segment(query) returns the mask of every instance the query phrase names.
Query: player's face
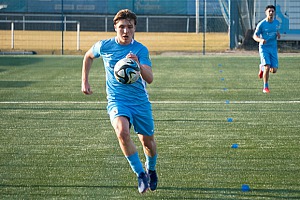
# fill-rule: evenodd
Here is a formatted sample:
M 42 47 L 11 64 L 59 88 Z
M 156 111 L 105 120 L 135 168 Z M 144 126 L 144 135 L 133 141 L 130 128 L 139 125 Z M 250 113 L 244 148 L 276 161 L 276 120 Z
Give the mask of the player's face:
M 114 25 L 115 30 L 117 34 L 117 39 L 119 44 L 125 45 L 130 44 L 134 35 L 135 29 L 134 20 L 122 19 L 118 21 L 117 24 Z
M 265 12 L 268 19 L 272 20 L 274 18 L 275 14 L 275 10 L 272 8 L 268 8 Z

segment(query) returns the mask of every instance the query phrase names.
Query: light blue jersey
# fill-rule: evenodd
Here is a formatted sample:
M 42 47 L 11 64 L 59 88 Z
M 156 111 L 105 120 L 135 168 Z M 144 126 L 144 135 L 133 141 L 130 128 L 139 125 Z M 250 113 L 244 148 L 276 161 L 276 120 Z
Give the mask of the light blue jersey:
M 143 104 L 149 101 L 148 96 L 146 89 L 146 82 L 140 77 L 135 83 L 131 84 L 123 84 L 117 81 L 114 76 L 114 67 L 117 62 L 131 52 L 137 56 L 141 65 L 145 64 L 151 67 L 152 66 L 148 50 L 145 46 L 138 42 L 134 40 L 128 45 L 120 45 L 114 36 L 114 38 L 99 41 L 92 46 L 94 56 L 97 58 L 101 56 L 103 59 L 106 75 L 106 87 L 107 97 L 108 103 L 115 102 L 123 103 L 123 101 L 127 105 L 138 105 Z
M 271 22 L 268 22 L 267 19 L 265 19 L 258 23 L 258 24 L 254 33 L 255 34 L 259 37 L 264 38 L 262 39 L 266 40 L 266 44 L 259 44 L 260 48 L 276 48 L 277 50 L 277 32 L 278 32 L 280 27 L 279 25 L 279 21 L 275 19 Z
M 127 54 L 132 53 L 137 56 L 141 65 L 147 65 L 151 67 L 152 65 L 149 55 L 148 49 L 140 43 L 134 40 L 128 45 L 120 45 L 115 38 L 113 38 L 106 40 L 102 40 L 94 44 L 92 48 L 95 58 L 102 57 L 103 59 L 106 75 L 106 90 L 108 103 L 107 107 L 107 111 L 110 117 L 111 123 L 117 117 L 123 116 L 128 118 L 129 121 L 134 127 L 135 132 L 141 134 L 150 136 L 154 134 L 154 122 L 152 114 L 152 107 L 148 97 L 148 94 L 146 90 L 146 82 L 141 77 L 135 82 L 131 84 L 123 84 L 117 81 L 114 75 L 114 66 L 120 59 L 125 58 Z
M 266 42 L 265 44 L 259 43 L 259 51 L 262 65 L 270 65 L 271 68 L 278 68 L 278 64 L 277 43 L 277 33 L 279 30 L 279 21 L 275 19 L 271 22 L 269 22 L 265 19 L 258 23 L 258 24 L 254 33 L 255 34 L 259 37 L 267 41 Z

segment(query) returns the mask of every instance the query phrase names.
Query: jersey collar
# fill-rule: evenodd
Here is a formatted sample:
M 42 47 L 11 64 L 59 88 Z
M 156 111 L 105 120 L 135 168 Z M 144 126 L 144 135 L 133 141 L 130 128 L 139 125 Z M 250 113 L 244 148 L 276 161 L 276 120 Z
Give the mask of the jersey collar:
M 115 41 L 118 45 L 119 44 L 117 40 L 117 37 L 115 37 Z M 133 44 L 135 41 L 133 38 L 130 44 Z

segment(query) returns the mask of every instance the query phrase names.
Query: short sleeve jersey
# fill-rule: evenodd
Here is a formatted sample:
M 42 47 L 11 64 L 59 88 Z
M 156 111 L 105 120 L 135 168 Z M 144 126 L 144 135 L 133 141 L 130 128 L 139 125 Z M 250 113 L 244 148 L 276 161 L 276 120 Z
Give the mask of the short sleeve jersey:
M 270 48 L 277 48 L 277 33 L 280 27 L 279 26 L 279 21 L 275 19 L 271 22 L 268 22 L 266 18 L 265 19 L 258 23 L 254 33 L 255 34 L 259 37 L 260 37 L 267 41 L 265 44 L 259 44 L 260 48 L 265 48 L 263 47 Z
M 144 103 L 149 102 L 148 95 L 146 88 L 146 82 L 140 77 L 135 83 L 129 84 L 123 84 L 117 81 L 114 75 L 114 67 L 117 62 L 131 52 L 137 56 L 141 65 L 147 65 L 153 67 L 149 55 L 149 51 L 145 46 L 138 42 L 134 40 L 128 45 L 122 45 L 118 43 L 115 37 L 110 39 L 105 40 L 101 40 L 93 45 L 92 49 L 93 53 L 96 58 L 102 57 L 105 69 L 106 75 L 106 87 L 107 99 L 109 103 L 124 103 L 127 105 L 139 105 Z

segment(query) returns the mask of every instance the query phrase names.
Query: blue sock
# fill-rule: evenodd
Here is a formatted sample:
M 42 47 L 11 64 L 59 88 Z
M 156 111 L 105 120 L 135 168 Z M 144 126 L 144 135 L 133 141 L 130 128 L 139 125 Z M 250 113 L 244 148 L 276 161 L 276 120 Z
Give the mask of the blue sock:
M 264 83 L 264 88 L 268 88 L 268 83 Z
M 140 173 L 145 172 L 143 168 L 142 164 L 138 155 L 138 152 L 135 153 L 129 156 L 126 156 L 127 159 L 134 173 L 135 172 L 137 175 L 137 177 Z
M 145 154 L 146 158 L 146 168 L 149 170 L 154 171 L 155 169 L 157 158 L 157 153 L 155 156 L 151 157 Z

